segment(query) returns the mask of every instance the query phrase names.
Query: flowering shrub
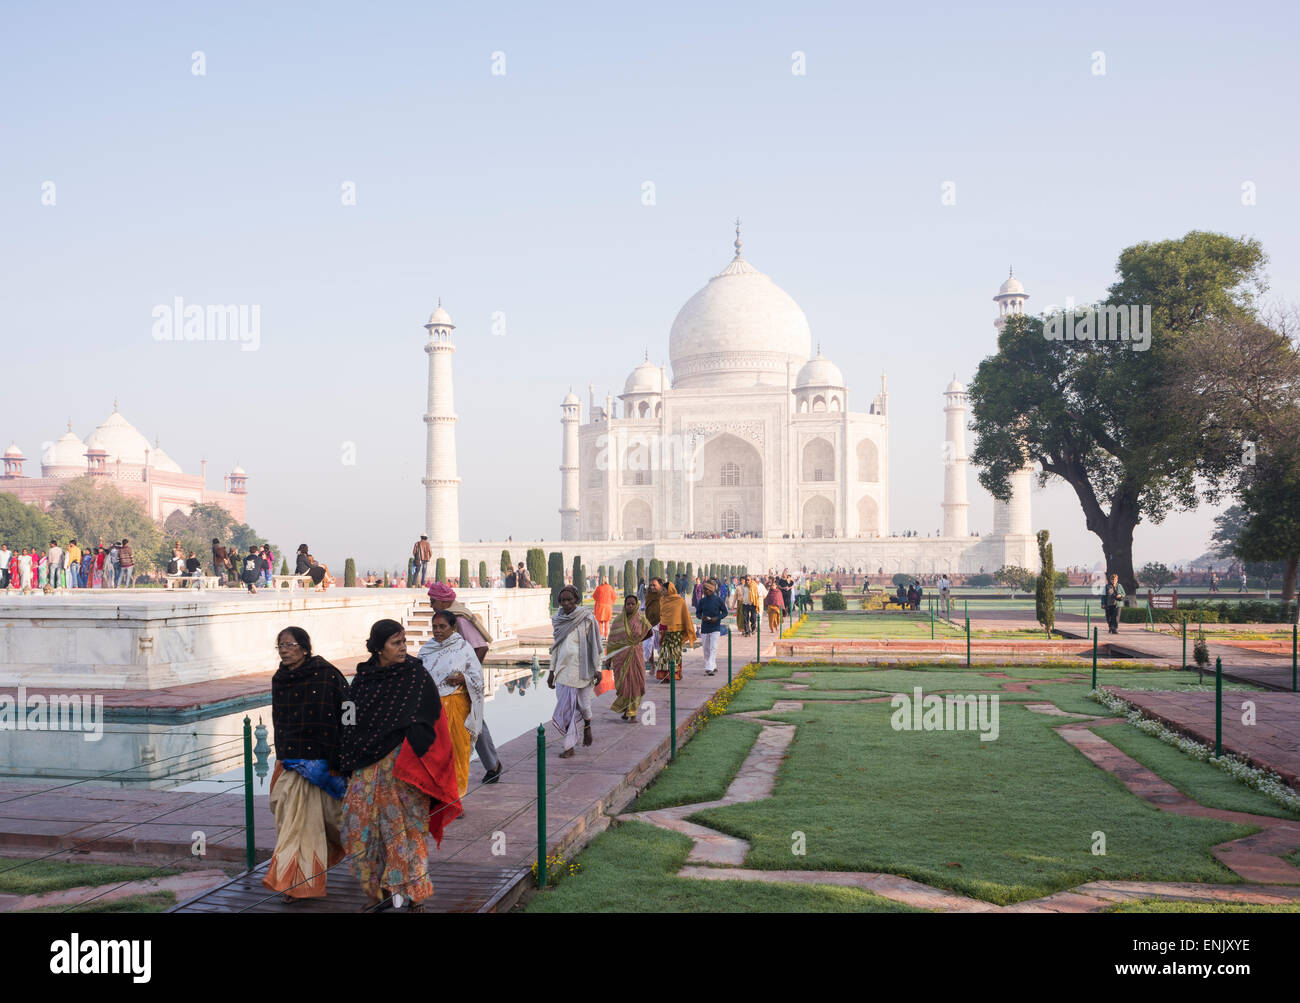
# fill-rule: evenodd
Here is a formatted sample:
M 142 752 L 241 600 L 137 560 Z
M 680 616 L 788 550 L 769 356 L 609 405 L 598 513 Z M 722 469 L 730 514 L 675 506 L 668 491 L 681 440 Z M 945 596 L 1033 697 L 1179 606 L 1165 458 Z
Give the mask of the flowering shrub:
M 710 719 L 725 713 L 727 706 L 736 695 L 742 690 L 748 681 L 754 678 L 758 669 L 758 663 L 750 663 L 742 668 L 732 681 L 716 692 L 697 713 L 694 724 L 704 724 Z
M 561 853 L 557 852 L 546 857 L 548 885 L 557 883 L 564 874 L 575 875 L 580 870 L 581 864 L 574 862 L 567 862 Z M 535 883 L 538 876 L 538 860 L 532 863 L 531 872 Z
M 1272 771 L 1255 767 L 1241 757 L 1229 754 L 1217 758 L 1211 748 L 1169 728 L 1161 721 L 1147 717 L 1125 700 L 1099 687 L 1087 695 L 1116 714 L 1123 714 L 1128 722 L 1142 732 L 1157 738 L 1199 761 L 1212 764 L 1291 811 L 1300 813 L 1300 795 Z
M 796 632 L 804 625 L 808 617 L 807 613 L 804 613 L 789 627 L 781 633 L 781 639 L 787 639 L 793 637 Z

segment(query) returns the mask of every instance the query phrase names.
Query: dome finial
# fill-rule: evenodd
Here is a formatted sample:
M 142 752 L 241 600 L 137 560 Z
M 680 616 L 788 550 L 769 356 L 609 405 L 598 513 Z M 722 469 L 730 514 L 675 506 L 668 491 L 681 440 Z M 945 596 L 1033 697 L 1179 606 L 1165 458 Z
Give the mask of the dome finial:
M 70 417 L 69 418 L 67 422 L 67 431 L 70 432 L 72 431 L 72 423 Z
M 115 396 L 114 403 L 114 413 L 118 413 L 118 400 Z
M 1009 278 L 1014 276 L 1013 266 L 1009 266 Z
M 741 258 L 741 249 L 742 245 L 741 234 L 741 220 L 738 216 L 735 222 L 736 237 L 734 242 L 735 254 L 737 259 Z

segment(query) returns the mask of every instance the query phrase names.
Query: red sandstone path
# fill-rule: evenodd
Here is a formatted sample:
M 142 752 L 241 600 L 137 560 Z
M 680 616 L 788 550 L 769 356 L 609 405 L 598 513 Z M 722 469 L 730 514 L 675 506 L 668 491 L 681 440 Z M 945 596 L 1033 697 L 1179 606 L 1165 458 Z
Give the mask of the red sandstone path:
M 1098 766 L 1118 776 L 1132 792 L 1160 810 L 1257 826 L 1262 832 L 1215 846 L 1215 857 L 1249 883 L 1244 885 L 1134 881 L 1096 881 L 1040 898 L 1004 907 L 886 873 L 791 870 L 757 870 L 741 867 L 749 850 L 749 842 L 685 820 L 690 815 L 713 807 L 759 800 L 770 797 L 779 767 L 796 727 L 764 718 L 763 714 L 802 710 L 802 702 L 776 701 L 771 711 L 738 713 L 764 727 L 722 800 L 619 816 L 620 820 L 637 820 L 688 836 L 694 845 L 677 877 L 689 879 L 755 881 L 854 887 L 917 908 L 949 912 L 1041 913 L 1098 912 L 1124 901 L 1149 898 L 1218 903 L 1284 904 L 1300 902 L 1300 870 L 1282 858 L 1300 846 L 1300 822 L 1205 807 L 1192 800 L 1089 729 L 1100 724 L 1120 723 L 1122 719 L 1109 718 L 1059 725 L 1056 732 Z M 1026 704 L 1027 709 L 1069 718 L 1087 717 L 1063 712 L 1051 704 Z

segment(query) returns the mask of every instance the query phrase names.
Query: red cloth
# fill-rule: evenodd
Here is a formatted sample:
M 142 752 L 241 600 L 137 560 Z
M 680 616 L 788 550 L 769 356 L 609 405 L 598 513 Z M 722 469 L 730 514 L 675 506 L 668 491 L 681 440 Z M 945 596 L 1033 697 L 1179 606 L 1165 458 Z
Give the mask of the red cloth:
M 463 813 L 459 797 L 459 790 L 453 757 L 452 744 L 447 722 L 446 713 L 439 715 L 436 725 L 437 738 L 422 757 L 417 757 L 408 741 L 404 740 L 393 770 L 393 776 L 411 784 L 430 797 L 430 831 L 439 847 L 446 826 Z

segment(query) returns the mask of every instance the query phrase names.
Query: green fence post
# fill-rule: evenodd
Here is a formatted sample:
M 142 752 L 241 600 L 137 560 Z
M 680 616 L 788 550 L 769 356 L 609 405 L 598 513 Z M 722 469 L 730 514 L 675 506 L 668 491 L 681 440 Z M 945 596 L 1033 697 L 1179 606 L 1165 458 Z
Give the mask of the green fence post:
M 246 715 L 243 721 L 244 771 L 245 793 L 246 855 L 247 870 L 252 871 L 255 866 L 255 827 L 253 797 L 253 751 L 251 720 Z
M 966 646 L 967 650 L 966 655 L 966 667 L 971 667 L 971 648 L 970 625 L 970 621 L 968 615 L 965 620 L 966 636 Z
M 761 666 L 761 629 L 763 613 L 764 612 L 760 604 L 756 618 L 756 662 Z
M 728 639 L 727 661 L 728 673 L 728 684 L 730 685 L 732 681 L 732 633 L 730 629 L 728 629 L 727 637 Z
M 677 752 L 677 732 L 676 709 L 676 689 L 675 685 L 676 667 L 670 659 L 668 663 L 668 670 L 670 689 L 670 761 L 675 760 Z
M 931 604 L 930 615 L 930 639 L 935 639 L 935 620 L 933 607 Z
M 536 732 L 537 738 L 537 793 L 538 887 L 543 889 L 546 885 L 547 873 L 546 819 L 546 803 L 545 730 L 544 725 L 538 725 Z
M 1185 617 L 1182 618 L 1182 658 L 1181 667 L 1185 669 L 1187 664 L 1186 653 L 1186 639 L 1187 641 L 1186 626 L 1187 622 Z
M 1216 753 L 1216 758 L 1221 758 L 1223 754 L 1222 748 L 1222 657 L 1216 657 Z
M 1292 652 L 1293 670 L 1293 692 L 1297 692 L 1297 626 L 1293 623 L 1293 648 Z
M 1085 612 L 1087 620 L 1086 636 L 1091 635 L 1092 630 L 1091 625 L 1090 605 L 1086 600 L 1085 605 Z
M 1093 641 L 1092 660 L 1092 689 L 1096 691 L 1097 685 L 1097 664 L 1098 642 L 1098 629 L 1093 627 L 1092 637 Z

